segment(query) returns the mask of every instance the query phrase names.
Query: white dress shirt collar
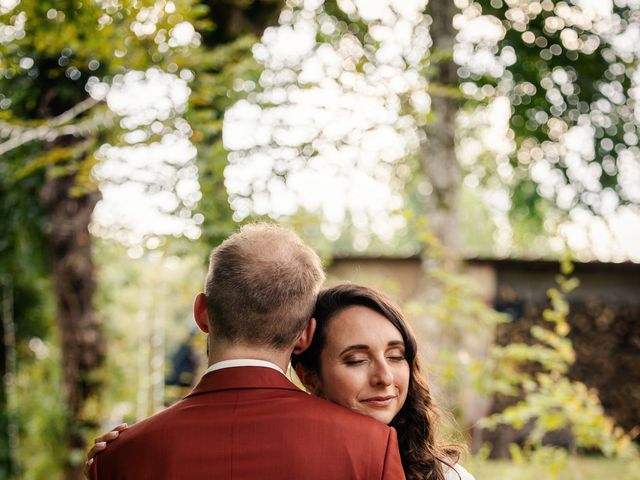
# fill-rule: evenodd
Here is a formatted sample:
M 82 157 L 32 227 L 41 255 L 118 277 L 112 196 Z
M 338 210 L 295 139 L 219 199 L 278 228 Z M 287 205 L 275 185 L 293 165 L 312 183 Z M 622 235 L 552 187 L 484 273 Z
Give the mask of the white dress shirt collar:
M 263 367 L 270 368 L 276 370 L 284 375 L 285 374 L 280 367 L 273 363 L 268 361 L 256 359 L 231 359 L 217 362 L 209 366 L 205 373 L 209 373 L 218 370 L 228 368 L 241 367 L 245 367 L 249 366 L 254 367 Z

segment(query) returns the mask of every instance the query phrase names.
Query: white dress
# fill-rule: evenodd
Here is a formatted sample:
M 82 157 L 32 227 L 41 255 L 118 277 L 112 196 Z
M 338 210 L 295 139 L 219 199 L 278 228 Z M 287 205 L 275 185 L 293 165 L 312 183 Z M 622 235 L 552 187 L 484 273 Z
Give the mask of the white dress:
M 463 467 L 459 464 L 454 464 L 455 471 L 449 467 L 445 466 L 445 480 L 475 480 L 475 478 Z

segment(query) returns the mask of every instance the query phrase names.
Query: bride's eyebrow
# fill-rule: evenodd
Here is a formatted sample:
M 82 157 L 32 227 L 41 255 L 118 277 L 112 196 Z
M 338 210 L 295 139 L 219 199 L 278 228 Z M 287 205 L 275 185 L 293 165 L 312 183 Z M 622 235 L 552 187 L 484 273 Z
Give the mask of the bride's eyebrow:
M 347 352 L 354 350 L 369 350 L 369 346 L 365 344 L 358 344 L 354 345 L 351 345 L 342 350 L 339 355 L 342 355 Z
M 368 350 L 370 349 L 369 345 L 363 344 L 354 344 L 356 345 L 351 345 L 342 350 L 339 355 L 342 355 L 348 352 L 353 351 Z M 387 347 L 400 347 L 404 348 L 404 341 L 400 340 L 396 340 L 388 342 Z

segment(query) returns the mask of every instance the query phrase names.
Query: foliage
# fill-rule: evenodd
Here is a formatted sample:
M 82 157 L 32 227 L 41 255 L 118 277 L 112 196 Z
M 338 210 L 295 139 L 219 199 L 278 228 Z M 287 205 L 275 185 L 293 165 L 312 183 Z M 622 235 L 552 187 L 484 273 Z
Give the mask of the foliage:
M 172 117 L 181 111 L 172 111 L 164 125 L 142 124 L 136 127 L 150 143 L 177 129 L 197 145 L 201 198 L 198 208 L 205 246 L 173 275 L 162 266 L 171 254 L 151 252 L 122 266 L 124 254 L 100 246 L 102 281 L 97 300 L 112 343 L 122 346 L 109 360 L 109 389 L 102 404 L 92 400 L 86 407 L 87 415 L 104 418 L 106 412 L 115 413 L 109 422 L 146 415 L 145 402 L 136 398 L 136 387 L 144 383 L 144 370 L 129 366 L 146 361 L 137 342 L 150 341 L 146 330 L 158 314 L 170 319 L 167 335 L 177 342 L 183 330 L 195 274 L 207 248 L 218 243 L 235 226 L 223 178 L 228 159 L 222 144 L 223 113 L 241 96 L 272 110 L 280 105 L 283 91 L 287 100 L 316 91 L 313 81 L 295 85 L 291 75 L 297 66 L 286 64 L 265 69 L 253 59 L 254 43 L 280 10 L 282 2 L 213 2 L 165 1 L 85 2 L 70 1 L 47 2 L 23 0 L 15 11 L 0 10 L 0 21 L 13 27 L 1 30 L 0 55 L 0 139 L 3 151 L 0 167 L 0 282 L 13 286 L 20 358 L 19 392 L 24 401 L 19 412 L 25 437 L 21 452 L 26 478 L 52 478 L 66 454 L 57 440 L 65 428 L 63 407 L 54 390 L 59 376 L 54 359 L 58 351 L 50 336 L 52 319 L 43 232 L 47 230 L 47 216 L 38 200 L 42 184 L 57 176 L 74 175 L 77 181 L 71 195 L 81 195 L 98 188 L 90 173 L 103 159 L 94 153 L 103 142 L 122 143 L 126 125 L 97 97 L 89 97 L 87 90 L 117 84 L 129 70 L 174 72 L 189 80 L 192 91 L 186 116 L 190 127 Z M 567 11 L 579 8 L 562 2 L 481 2 L 485 13 L 500 17 L 505 33 L 498 49 L 506 54 L 513 51 L 521 61 L 506 64 L 502 82 L 469 72 L 467 78 L 480 92 L 468 105 L 486 102 L 484 84 L 493 86 L 493 92 L 508 95 L 515 112 L 510 123 L 517 149 L 511 160 L 514 215 L 524 223 L 547 214 L 568 182 L 576 189 L 563 208 L 585 205 L 601 214 L 607 210 L 592 193 L 613 191 L 620 203 L 635 201 L 621 182 L 625 155 L 638 153 L 632 142 L 638 126 L 630 125 L 629 89 L 632 60 L 611 50 L 609 39 L 577 23 L 552 31 L 547 28 Z M 596 446 L 609 453 L 621 451 L 625 437 L 605 418 L 592 391 L 563 377 L 574 356 L 566 335 L 566 305 L 563 292 L 554 290 L 547 321 L 555 327 L 534 329 L 537 346 L 516 345 L 494 350 L 486 367 L 496 369 L 484 387 L 500 394 L 527 393 L 528 402 L 505 411 L 503 420 L 523 425 L 535 421 L 531 441 L 538 444 L 545 432 L 570 424 L 584 447 Z M 404 90 L 378 96 L 394 113 L 384 126 L 408 132 L 415 126 L 404 113 L 411 110 L 417 123 L 425 120 L 426 112 L 415 107 L 425 90 L 425 65 L 443 52 L 429 57 L 427 43 L 408 44 L 390 77 L 379 52 L 386 42 L 376 35 L 387 27 L 382 21 L 368 22 L 344 6 L 351 3 L 327 1 L 312 20 L 318 42 L 312 53 L 325 52 L 322 43 L 338 47 L 342 71 L 324 64 L 334 86 L 348 88 L 363 80 L 366 88 L 377 88 L 404 68 L 416 82 Z M 480 356 L 464 364 L 465 345 L 459 345 L 462 331 L 489 336 L 501 319 L 488 307 L 421 221 L 409 218 L 406 226 L 424 246 L 430 279 L 440 297 L 427 308 L 408 305 L 409 316 L 426 317 L 450 333 L 452 354 L 443 347 L 436 365 L 453 396 L 469 368 L 479 369 Z M 299 165 L 286 159 L 323 155 L 330 159 L 339 148 L 371 143 L 379 133 L 367 117 L 363 133 L 351 132 L 323 142 L 314 137 L 293 147 L 274 134 L 274 182 L 255 180 L 250 187 L 262 194 L 289 181 Z M 571 158 L 558 148 L 560 136 L 575 127 L 591 129 L 598 140 L 587 162 L 597 178 L 593 188 L 573 178 Z M 413 179 L 415 157 L 396 164 L 396 152 L 383 152 L 377 173 L 390 186 L 403 190 Z M 170 44 L 171 31 L 186 20 L 194 23 L 203 49 Z M 541 151 L 551 163 L 550 170 L 558 181 L 556 190 L 548 193 L 536 179 Z M 318 216 L 292 218 L 310 238 L 323 235 Z M 562 460 L 558 452 L 540 448 L 513 454 Z M 49 347 L 48 356 L 39 359 L 33 349 L 25 348 L 35 337 Z M 620 3 L 615 10 L 622 24 L 633 21 L 634 9 Z M 182 253 L 197 248 L 186 242 L 170 241 L 165 248 Z M 180 298 L 160 310 L 152 299 L 174 295 Z M 281 20 L 290 28 L 295 28 L 295 8 L 286 10 Z M 534 362 L 543 369 L 543 374 L 520 370 L 522 362 Z M 422 198 L 418 184 L 411 193 L 418 212 Z M 429 33 L 420 21 L 412 25 L 425 41 Z M 339 245 L 357 243 L 358 236 L 346 234 Z M 192 204 L 176 206 L 177 215 L 184 215 Z M 43 379 L 29 391 L 28 378 Z M 521 22 L 510 16 L 521 10 L 526 12 Z M 352 215 L 353 225 L 362 225 L 362 215 Z M 470 209 L 470 223 L 481 215 Z M 313 127 L 318 127 L 320 115 L 311 118 Z M 324 135 L 333 125 L 314 130 Z M 403 141 L 417 145 L 409 133 Z M 57 451 L 53 452 L 43 441 L 51 441 Z M 593 53 L 584 48 L 598 43 Z M 167 182 L 174 187 L 178 174 Z M 572 287 L 566 278 L 561 289 Z M 366 167 L 366 157 L 356 167 Z
M 429 288 L 422 288 L 419 294 L 404 306 L 404 310 L 416 331 L 417 338 L 422 339 L 421 351 L 427 360 L 428 371 L 434 376 L 434 390 L 446 412 L 450 408 L 455 421 L 445 424 L 446 430 L 460 434 L 459 425 L 466 428 L 477 420 L 467 408 L 470 399 L 477 398 L 472 375 L 484 362 L 488 351 L 494 340 L 494 333 L 497 326 L 506 320 L 504 315 L 495 311 L 486 300 L 492 293 L 486 290 L 491 281 L 484 285 L 468 272 L 459 264 L 450 250 L 443 246 L 438 238 L 430 229 L 427 219 L 407 214 L 407 222 L 410 228 L 415 231 L 422 245 L 423 277 L 422 282 Z
M 94 137 L 97 132 L 108 130 L 118 133 L 116 120 L 103 103 L 104 95 L 94 90 L 103 82 L 119 81 L 118 75 L 132 69 L 145 70 L 152 66 L 168 69 L 177 49 L 169 47 L 169 32 L 182 20 L 189 5 L 186 1 L 178 4 L 181 9 L 169 15 L 170 10 L 163 8 L 165 2 L 147 1 L 125 2 L 121 4 L 87 2 L 80 8 L 72 1 L 57 2 L 54 9 L 49 3 L 30 0 L 22 0 L 13 10 L 3 11 L 0 20 L 9 27 L 4 32 L 14 32 L 0 42 L 0 63 L 3 73 L 0 79 L 2 94 L 2 120 L 3 152 L 34 140 L 41 145 L 41 150 L 23 159 L 21 175 L 25 175 L 37 168 L 48 167 L 49 174 L 57 175 L 80 171 L 84 161 L 92 162 L 91 154 L 100 145 Z M 82 138 L 86 141 L 53 145 L 54 141 L 66 137 Z M 89 90 L 96 96 L 88 99 Z
M 85 415 L 102 420 L 97 428 L 83 433 L 91 439 L 122 421 L 134 422 L 149 415 L 163 405 L 163 398 L 152 399 L 159 383 L 162 388 L 166 368 L 175 349 L 195 328 L 191 316 L 193 296 L 201 286 L 201 280 L 205 275 L 199 255 L 192 253 L 179 258 L 170 253 L 152 252 L 139 259 L 128 259 L 125 248 L 97 241 L 96 254 L 101 279 L 95 303 L 103 319 L 111 353 L 104 369 L 98 372 L 105 386 L 100 398 L 89 402 L 85 407 Z M 61 439 L 65 432 L 67 413 L 60 393 L 61 375 L 57 335 L 50 325 L 52 307 L 47 282 L 36 276 L 34 286 L 42 296 L 26 297 L 22 289 L 15 291 L 15 314 L 32 320 L 33 324 L 22 321 L 18 323 L 18 374 L 14 388 L 18 401 L 17 417 L 19 428 L 18 460 L 19 471 L 4 472 L 5 462 L 0 468 L 0 479 L 21 478 L 28 480 L 62 479 L 65 459 L 69 453 Z M 197 335 L 195 351 L 205 352 L 204 335 Z M 155 359 L 149 348 L 152 341 L 163 348 L 156 351 Z M 173 393 L 168 390 L 162 392 L 168 402 Z M 7 441 L 4 432 L 1 441 Z M 153 362 L 155 370 L 149 369 Z
M 46 2 L 24 0 L 9 5 L 5 2 L 0 9 L 0 153 L 2 157 L 2 209 L 6 211 L 1 220 L 0 261 L 2 265 L 2 286 L 11 285 L 14 295 L 18 353 L 34 342 L 48 342 L 53 314 L 35 311 L 51 297 L 49 278 L 52 259 L 47 250 L 47 239 L 54 231 L 70 227 L 51 220 L 56 204 L 44 207 L 44 187 L 69 176 L 74 179 L 60 197 L 78 200 L 95 192 L 97 185 L 90 172 L 99 159 L 95 152 L 103 141 L 118 139 L 122 130 L 104 101 L 104 89 L 107 83 L 119 84 L 128 68 L 146 70 L 153 66 L 170 70 L 174 53 L 185 49 L 171 46 L 170 33 L 184 18 L 189 3 L 144 1 L 128 2 Z M 63 451 L 64 441 L 82 434 L 77 425 L 92 417 L 91 406 L 79 414 L 70 406 L 60 410 L 61 395 L 46 394 L 56 408 L 32 409 L 43 414 L 31 416 L 18 415 L 23 427 L 22 435 L 41 433 L 58 413 L 67 417 L 67 421 L 54 422 L 59 428 L 48 429 L 49 439 L 61 450 L 55 464 L 24 463 L 26 477 L 47 471 L 53 477 L 60 465 L 71 466 L 81 463 L 80 450 Z M 38 372 L 39 365 L 18 355 L 19 379 L 27 372 Z M 84 376 L 81 369 L 77 379 L 64 378 L 68 397 L 71 383 L 85 381 L 94 385 L 95 372 Z M 33 315 L 25 314 L 22 298 L 30 296 L 38 298 L 31 308 Z M 60 387 L 60 377 L 51 373 L 57 364 L 51 359 L 47 366 L 53 383 L 47 385 Z M 67 211 L 64 221 L 86 233 L 86 224 L 70 218 Z M 83 284 L 92 285 L 92 271 L 87 271 Z M 61 348 L 53 351 L 65 359 L 65 344 L 61 341 Z M 75 262 L 65 262 L 62 269 L 74 266 Z M 74 337 L 75 329 L 60 334 Z M 41 327 L 37 332 L 32 331 L 35 324 Z
M 397 160 L 409 153 L 408 143 L 415 147 L 417 142 L 412 119 L 400 111 L 402 102 L 415 92 L 425 97 L 422 70 L 428 36 L 419 14 L 420 6 L 411 6 L 402 12 L 388 9 L 389 15 L 365 20 L 352 3 L 328 1 L 319 3 L 307 2 L 290 2 L 281 14 L 279 27 L 269 30 L 252 51 L 262 70 L 258 78 L 238 83 L 236 90 L 246 98 L 231 108 L 226 118 L 227 146 L 231 151 L 226 176 L 231 202 L 236 218 L 242 219 L 252 215 L 267 215 L 279 220 L 304 210 L 321 218 L 323 230 L 333 239 L 338 238 L 342 226 L 351 222 L 365 235 L 353 235 L 362 250 L 362 238 L 389 230 L 389 214 L 401 205 L 399 192 L 411 173 L 407 168 L 395 169 Z M 391 33 L 394 24 L 399 22 L 410 32 L 402 45 L 395 44 Z M 377 54 L 382 47 L 397 52 L 399 57 L 391 59 Z M 295 37 L 296 46 L 285 53 L 283 45 Z M 311 199 L 309 184 L 319 193 Z M 393 216 L 393 225 L 400 225 L 401 217 Z M 389 83 L 393 77 L 398 79 L 392 87 Z M 393 145 L 384 144 L 391 137 Z
M 566 471 L 569 452 L 545 444 L 547 433 L 565 429 L 570 431 L 576 448 L 582 451 L 601 451 L 605 456 L 639 461 L 638 453 L 629 436 L 606 415 L 595 391 L 568 378 L 569 369 L 576 357 L 569 336 L 570 330 L 567 320 L 569 305 L 565 296 L 578 286 L 578 280 L 569 276 L 574 268 L 568 258 L 561 263 L 562 274 L 557 276 L 558 287 L 548 290 L 551 306 L 543 312 L 542 326 L 538 325 L 530 329 L 534 344 L 512 343 L 504 346 L 492 345 L 495 328 L 506 320 L 505 316 L 494 311 L 483 301 L 479 285 L 470 282 L 470 277 L 459 272 L 446 249 L 441 246 L 423 219 L 408 219 L 420 226 L 425 255 L 426 281 L 429 286 L 428 297 L 405 305 L 405 310 L 417 330 L 419 338 L 438 338 L 437 344 L 427 341 L 426 346 L 430 369 L 436 374 L 436 386 L 444 389 L 445 400 L 456 406 L 455 415 L 462 425 L 468 413 L 463 410 L 468 393 L 465 388 L 473 383 L 478 391 L 488 396 L 499 395 L 514 397 L 522 396 L 522 400 L 480 422 L 480 426 L 491 427 L 503 424 L 527 431 L 527 441 L 522 449 L 514 444 L 510 448 L 514 461 L 526 462 L 530 465 L 547 465 L 551 474 Z
M 177 257 L 165 248 L 147 252 L 140 258 L 122 260 L 128 256 L 123 247 L 103 242 L 97 242 L 97 257 L 101 280 L 96 300 L 96 305 L 105 321 L 107 337 L 111 348 L 104 374 L 105 387 L 98 406 L 98 416 L 102 421 L 95 434 L 101 433 L 124 420 L 131 423 L 141 420 L 160 409 L 171 394 L 163 385 L 172 356 L 179 344 L 195 333 L 196 351 L 204 354 L 205 350 L 203 340 L 192 319 L 193 300 L 206 274 L 197 251 Z
M 567 318 L 570 308 L 564 296 L 577 287 L 578 280 L 569 276 L 574 268 L 568 258 L 561 263 L 561 274 L 557 276 L 558 288 L 549 288 L 548 295 L 552 305 L 543 312 L 543 325 L 530 328 L 535 344 L 514 343 L 504 346 L 494 346 L 478 377 L 480 386 L 488 393 L 523 397 L 518 402 L 483 420 L 483 425 L 492 429 L 503 423 L 517 429 L 528 428 L 524 449 L 512 444 L 511 453 L 518 458 L 554 457 L 549 466 L 559 471 L 566 459 L 559 449 L 545 444 L 545 437 L 548 433 L 567 429 L 572 436 L 576 448 L 589 451 L 598 450 L 608 457 L 616 457 L 638 459 L 638 451 L 628 435 L 605 414 L 596 392 L 580 382 L 570 380 L 567 375 L 569 368 L 575 360 L 575 353 L 568 335 L 570 330 Z
M 58 362 L 59 350 L 55 340 L 33 337 L 29 344 L 30 348 L 22 348 L 22 361 L 18 370 L 17 393 L 19 400 L 18 416 L 20 423 L 20 433 L 19 456 L 21 470 L 6 478 L 22 478 L 26 480 L 42 480 L 49 479 L 62 480 L 62 472 L 67 454 L 66 445 L 60 441 L 64 434 L 67 416 L 64 403 L 59 393 L 61 380 Z
M 600 478 L 610 478 L 634 480 L 640 479 L 637 462 L 632 462 L 620 459 L 608 459 L 600 457 L 570 457 L 562 469 L 555 475 L 550 473 L 546 459 L 539 458 L 539 462 L 534 463 L 526 461 L 488 461 L 480 457 L 475 457 L 464 463 L 466 467 L 478 479 L 507 480 L 517 479 L 522 480 L 552 480 L 559 477 L 565 480 L 590 480 Z
M 47 337 L 51 331 L 52 311 L 50 285 L 46 273 L 48 269 L 47 257 L 40 233 L 44 220 L 44 212 L 37 202 L 23 203 L 25 197 L 36 198 L 41 179 L 35 176 L 19 179 L 15 177 L 16 162 L 11 160 L 8 153 L 0 164 L 0 225 L 3 233 L 0 237 L 0 295 L 3 305 L 1 316 L 8 314 L 11 318 L 1 320 L 14 323 L 15 335 L 15 345 L 9 344 L 1 323 L 0 326 L 0 371 L 3 380 L 0 386 L 0 478 L 10 478 L 11 470 L 18 468 L 17 447 L 14 440 L 10 440 L 7 421 L 11 420 L 19 422 L 32 416 L 23 417 L 14 405 L 9 405 L 9 395 L 17 396 L 18 385 L 7 382 L 12 376 L 5 376 L 11 366 L 4 363 L 8 356 L 15 356 L 17 370 L 30 369 L 33 355 L 28 349 L 18 347 L 25 347 L 30 339 Z M 5 302 L 9 302 L 10 312 L 5 311 Z
M 102 168 L 105 159 L 129 150 L 137 152 L 143 143 L 157 144 L 169 134 L 183 138 L 191 135 L 200 148 L 200 179 L 204 196 L 199 206 L 207 218 L 203 230 L 205 240 L 214 244 L 227 235 L 233 224 L 222 179 L 226 156 L 221 144 L 221 122 L 224 108 L 233 99 L 227 95 L 236 76 L 249 74 L 253 63 L 248 53 L 256 37 L 281 9 L 279 1 L 229 1 L 222 8 L 217 3 L 202 1 L 192 7 L 192 1 L 141 0 L 120 2 L 42 2 L 24 0 L 0 6 L 0 92 L 0 144 L 3 204 L 9 213 L 0 220 L 8 235 L 0 240 L 4 281 L 4 261 L 29 262 L 43 257 L 43 267 L 32 280 L 34 285 L 49 276 L 45 235 L 60 226 L 38 202 L 44 185 L 62 177 L 72 177 L 71 188 L 63 193 L 75 199 L 96 191 L 97 183 L 106 181 Z M 188 116 L 193 129 L 178 117 L 183 113 L 181 104 L 167 106 L 165 101 L 151 105 L 151 112 L 132 111 L 130 106 L 117 104 L 107 93 L 127 88 L 131 81 L 146 82 L 158 77 L 169 78 L 163 72 L 174 74 L 174 81 L 185 83 L 192 80 L 195 91 Z M 181 180 L 195 177 L 196 168 L 190 163 L 183 169 L 176 168 L 176 159 L 170 157 L 162 173 L 154 176 L 146 164 L 133 173 L 133 177 L 152 193 L 175 193 L 175 207 L 171 212 L 183 218 L 190 215 L 197 201 L 191 191 L 185 198 L 180 194 Z M 83 418 L 103 416 L 95 397 L 90 397 L 84 406 Z M 18 295 L 23 284 L 18 267 L 5 270 Z M 131 180 L 127 175 L 130 165 L 124 170 L 120 164 L 116 170 L 115 183 Z M 184 251 L 184 242 L 175 241 L 168 248 Z M 35 317 L 48 327 L 52 320 L 50 316 Z M 105 372 L 91 372 L 90 376 L 98 381 Z M 201 41 L 208 50 L 192 49 Z M 92 272 L 87 273 L 86 283 L 93 283 Z M 185 40 L 178 33 L 189 33 L 195 34 Z M 111 231 L 110 235 L 122 239 L 122 233 Z M 195 217 L 197 224 L 203 221 L 203 214 Z
M 236 226 L 227 194 L 224 173 L 227 163 L 227 154 L 222 139 L 223 117 L 228 108 L 243 95 L 244 85 L 256 84 L 262 69 L 253 58 L 252 50 L 265 28 L 276 22 L 284 3 L 280 0 L 259 0 L 248 2 L 241 0 L 230 0 L 221 5 L 213 0 L 199 0 L 191 12 L 194 26 L 201 37 L 201 48 L 193 49 L 190 55 L 177 62 L 180 66 L 194 72 L 194 78 L 191 84 L 192 93 L 189 100 L 189 107 L 185 116 L 192 130 L 191 140 L 197 148 L 198 181 L 202 195 L 195 210 L 202 218 L 201 231 L 202 259 L 206 258 L 209 249 L 221 242 Z
M 453 51 L 431 50 L 429 17 L 412 11 L 413 5 L 400 10 L 383 3 L 373 9 L 365 2 L 290 2 L 281 15 L 280 27 L 269 32 L 253 50 L 264 71 L 257 80 L 237 84 L 247 99 L 242 104 L 244 118 L 229 117 L 230 130 L 241 124 L 248 132 L 240 140 L 228 139 L 231 150 L 228 185 L 235 216 L 242 219 L 251 214 L 290 215 L 293 206 L 282 207 L 283 199 L 319 214 L 335 238 L 336 224 L 355 223 L 355 229 L 368 234 L 382 232 L 379 218 L 391 218 L 384 227 L 403 235 L 402 226 L 391 213 L 396 200 L 375 206 L 383 187 L 402 196 L 405 204 L 423 214 L 428 200 L 439 193 L 437 183 L 420 173 L 420 195 L 410 192 L 415 175 L 413 152 L 426 140 L 415 131 L 439 114 L 429 108 L 429 95 L 456 98 L 464 117 L 486 112 L 471 130 L 457 123 L 458 152 L 469 188 L 483 202 L 478 186 L 483 186 L 487 197 L 500 192 L 500 201 L 492 201 L 490 219 L 497 222 L 499 241 L 493 241 L 491 231 L 481 230 L 483 241 L 467 233 L 472 249 L 495 245 L 493 253 L 504 254 L 509 248 L 523 255 L 546 255 L 552 244 L 541 238 L 544 232 L 552 233 L 572 215 L 587 211 L 604 218 L 619 205 L 638 204 L 637 190 L 628 179 L 636 169 L 638 126 L 634 120 L 637 59 L 630 44 L 639 10 L 634 2 L 616 1 L 610 17 L 605 6 L 553 0 L 461 1 L 455 24 L 464 28 Z M 307 201 L 299 179 L 301 171 L 313 171 L 316 182 L 331 191 L 346 197 L 362 175 L 371 178 L 371 201 L 363 208 L 356 199 L 344 201 L 354 215 L 336 215 L 338 201 Z M 433 81 L 433 73 L 452 58 L 456 59 L 461 88 L 446 89 Z M 391 121 L 378 121 L 374 114 L 361 118 L 350 111 L 359 94 L 385 108 Z M 295 34 L 301 45 L 286 58 L 279 49 L 286 36 Z M 486 131 L 491 116 L 505 116 L 505 131 Z M 337 109 L 329 99 L 318 109 L 310 96 L 340 98 Z M 382 139 L 389 130 L 394 130 L 394 152 L 387 151 Z M 436 10 L 445 4 L 432 0 L 428 6 Z M 343 178 L 351 178 L 347 188 L 341 186 Z M 315 44 L 300 33 L 314 35 Z M 326 118 L 341 119 L 328 126 Z M 487 150 L 476 156 L 475 147 Z M 340 129 L 342 120 L 351 126 Z M 476 142 L 469 150 L 468 139 Z M 499 102 L 502 110 L 492 109 Z
M 460 58 L 494 51 L 497 59 L 482 68 L 477 62 L 469 61 L 460 68 L 462 90 L 476 100 L 486 100 L 494 96 L 507 96 L 511 110 L 509 126 L 516 147 L 510 156 L 510 166 L 505 165 L 497 170 L 511 191 L 511 211 L 514 222 L 534 223 L 540 228 L 542 219 L 550 217 L 551 211 L 569 212 L 577 207 L 588 210 L 598 216 L 606 216 L 619 205 L 638 204 L 637 192 L 626 183 L 625 176 L 631 159 L 639 156 L 638 143 L 639 126 L 635 118 L 637 106 L 633 91 L 637 84 L 638 59 L 629 36 L 640 14 L 637 2 L 615 1 L 609 13 L 607 6 L 560 0 L 483 0 L 472 2 L 465 12 L 468 22 L 483 20 L 501 31 L 501 37 L 494 46 L 483 34 L 460 48 Z M 485 179 L 491 179 L 495 166 L 486 166 Z
M 249 79 L 255 76 L 256 66 L 252 59 L 251 48 L 257 39 L 252 35 L 246 34 L 229 43 L 193 53 L 186 65 L 197 73 L 191 86 L 193 91 L 186 117 L 193 130 L 192 140 L 198 148 L 197 164 L 198 168 L 198 180 L 202 196 L 195 210 L 203 216 L 203 222 L 201 226 L 202 242 L 206 249 L 219 244 L 235 227 L 224 181 L 224 170 L 227 164 L 227 153 L 222 142 L 222 120 L 225 112 L 235 99 L 232 87 L 239 77 Z

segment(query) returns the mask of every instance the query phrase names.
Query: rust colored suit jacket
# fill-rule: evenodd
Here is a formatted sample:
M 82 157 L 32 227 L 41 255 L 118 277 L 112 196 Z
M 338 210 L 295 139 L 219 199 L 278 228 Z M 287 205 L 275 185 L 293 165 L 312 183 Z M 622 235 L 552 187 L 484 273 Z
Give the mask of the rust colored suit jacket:
M 333 480 L 404 480 L 398 449 L 395 430 L 377 421 L 307 394 L 299 389 L 280 373 L 270 368 L 258 367 L 234 367 L 207 373 L 188 396 L 165 410 L 136 424 L 125 431 L 101 453 L 96 456 L 92 468 L 93 479 L 102 480 L 130 479 L 229 480 L 282 480 L 286 479 Z

